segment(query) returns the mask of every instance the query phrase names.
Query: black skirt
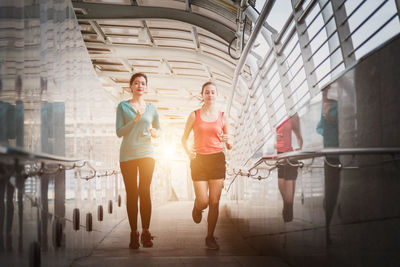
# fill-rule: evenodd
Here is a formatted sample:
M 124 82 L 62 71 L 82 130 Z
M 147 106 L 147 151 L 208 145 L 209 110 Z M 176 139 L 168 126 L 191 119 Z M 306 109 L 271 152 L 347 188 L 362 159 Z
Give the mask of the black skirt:
M 225 156 L 223 152 L 212 154 L 197 154 L 195 159 L 191 160 L 190 164 L 191 172 L 191 176 L 193 181 L 206 181 L 214 179 L 225 179 L 226 167 Z

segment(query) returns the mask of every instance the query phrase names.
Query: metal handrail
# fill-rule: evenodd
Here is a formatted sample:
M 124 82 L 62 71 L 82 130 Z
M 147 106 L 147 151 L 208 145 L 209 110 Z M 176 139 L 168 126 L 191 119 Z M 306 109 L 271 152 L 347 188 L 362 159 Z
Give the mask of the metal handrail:
M 17 158 L 21 160 L 35 160 L 48 162 L 55 163 L 68 163 L 79 162 L 83 161 L 81 159 L 69 158 L 60 156 L 56 156 L 51 154 L 43 153 L 35 153 L 27 151 L 21 148 L 13 147 L 12 146 L 0 145 L 0 156 L 7 156 L 7 157 L 11 156 L 15 158 Z
M 256 94 L 252 90 L 260 77 L 275 76 L 280 65 L 284 65 L 289 56 L 294 57 L 295 61 L 285 68 L 283 76 L 294 70 L 296 77 L 289 78 L 289 82 L 284 82 L 283 92 L 286 87 L 293 87 L 285 97 L 289 98 L 300 91 L 301 96 L 293 103 L 285 104 L 288 113 L 293 112 L 306 105 L 318 91 L 318 85 L 321 90 L 327 86 L 324 82 L 331 83 L 342 74 L 341 69 L 345 72 L 349 71 L 367 56 L 364 52 L 360 54 L 360 58 L 346 59 L 353 56 L 381 32 L 391 23 L 399 17 L 400 1 L 396 0 L 396 8 L 392 12 L 388 11 L 381 22 L 376 25 L 376 30 L 366 33 L 361 42 L 355 46 L 351 42 L 344 44 L 344 42 L 360 32 L 367 24 L 374 20 L 378 13 L 388 8 L 388 0 L 379 1 L 374 8 L 359 17 L 362 21 L 354 23 L 358 20 L 351 21 L 366 7 L 367 0 L 361 0 L 356 6 L 345 9 L 349 0 L 331 1 L 313 1 L 296 0 L 292 2 L 293 11 L 288 10 L 288 17 L 279 33 L 271 36 L 272 41 L 277 41 L 283 42 L 290 33 L 292 23 L 291 18 L 296 14 L 300 16 L 295 20 L 299 39 L 308 31 L 309 36 L 304 37 L 301 45 L 299 40 L 293 43 L 293 48 L 291 43 L 285 48 L 280 50 L 285 60 L 277 61 L 278 57 L 271 55 L 274 46 L 266 43 L 270 46 L 263 63 L 267 68 L 259 69 L 251 78 L 251 85 L 249 89 L 252 95 Z M 318 54 L 322 55 L 322 60 L 318 60 L 304 69 L 306 76 L 302 81 L 298 80 L 300 71 L 292 65 L 297 66 L 299 58 L 305 64 L 312 60 Z M 266 121 L 272 125 L 276 120 L 275 116 L 280 110 L 269 107 L 277 103 L 271 100 L 263 105 L 266 109 Z M 242 158 L 237 158 L 237 163 L 241 166 L 245 166 L 254 159 L 254 155 L 258 152 L 250 149 L 248 154 Z M 273 92 L 268 85 L 275 85 L 275 80 L 266 79 L 266 85 L 263 80 L 260 84 L 265 85 L 260 89 L 267 90 L 268 96 Z M 333 38 L 338 38 L 341 45 L 330 47 L 329 52 L 322 51 Z M 327 71 L 321 70 L 327 63 L 331 59 L 338 59 Z M 236 88 L 236 84 L 232 89 L 229 105 L 232 103 Z M 241 123 L 237 130 L 248 127 L 248 123 Z M 319 37 L 325 28 L 326 32 L 321 43 Z M 335 20 L 336 27 L 323 27 L 332 24 Z M 300 49 L 303 54 L 293 55 Z M 239 114 L 243 107 L 238 107 Z M 369 51 L 373 53 L 378 47 Z M 316 72 L 322 71 L 320 77 Z M 309 50 L 303 51 L 306 45 Z M 303 93 L 303 87 L 308 90 Z M 313 49 L 309 46 L 314 43 Z M 237 79 L 234 75 L 234 83 Z M 228 106 L 228 112 L 232 106 Z M 275 70 L 274 75 L 270 72 Z
M 91 175 L 81 178 L 87 180 L 92 179 L 98 177 L 111 176 L 120 172 L 115 170 L 106 171 L 105 173 L 99 174 L 97 170 L 89 163 L 91 162 L 85 160 L 52 155 L 47 153 L 35 153 L 27 151 L 21 148 L 4 145 L 0 145 L 0 158 L 12 158 L 14 162 L 13 164 L 17 165 L 24 161 L 29 162 L 35 161 L 41 163 L 41 167 L 38 169 L 28 173 L 23 173 L 23 176 L 27 177 L 36 175 L 47 174 L 55 174 L 61 171 L 66 170 L 71 170 L 77 168 L 82 168 L 86 165 L 91 171 Z M 52 169 L 47 168 L 46 164 L 51 165 Z
M 400 147 L 368 147 L 364 148 L 326 148 L 318 150 L 301 150 L 272 155 L 264 156 L 260 159 L 248 170 L 249 172 L 263 163 L 267 161 L 273 161 L 277 162 L 280 161 L 293 160 L 312 159 L 318 157 L 325 157 L 343 155 L 366 155 L 377 154 L 382 155 L 386 154 L 393 155 L 400 154 Z

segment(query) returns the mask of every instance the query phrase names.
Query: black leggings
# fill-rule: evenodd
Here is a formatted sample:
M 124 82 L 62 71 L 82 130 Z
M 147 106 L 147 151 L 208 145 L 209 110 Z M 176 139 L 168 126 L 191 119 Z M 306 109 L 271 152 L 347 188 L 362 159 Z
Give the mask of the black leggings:
M 152 158 L 142 158 L 124 162 L 120 162 L 120 166 L 124 181 L 127 197 L 127 210 L 131 231 L 133 232 L 137 230 L 138 199 L 138 196 L 140 199 L 140 211 L 142 226 L 143 229 L 149 229 L 152 208 L 151 204 L 150 187 L 155 164 L 155 160 Z M 139 188 L 137 185 L 137 179 L 138 169 L 139 171 Z

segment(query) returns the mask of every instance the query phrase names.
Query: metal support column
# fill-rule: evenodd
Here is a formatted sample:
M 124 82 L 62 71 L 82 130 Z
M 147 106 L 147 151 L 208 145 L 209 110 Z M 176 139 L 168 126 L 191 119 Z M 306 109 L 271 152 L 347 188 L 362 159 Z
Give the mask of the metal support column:
M 275 1 L 276 0 L 269 0 L 264 4 L 263 8 L 252 33 L 245 47 L 244 48 L 236 68 L 235 70 L 234 77 L 232 85 L 232 92 L 230 96 L 230 98 L 228 102 L 227 112 L 228 116 L 230 115 L 230 111 L 234 96 L 239 76 L 241 73 L 243 69 L 249 53 L 260 31 L 263 26 L 265 20 L 272 8 Z
M 303 12 L 302 5 L 297 5 L 298 0 L 291 0 L 293 10 L 296 29 L 297 34 L 299 42 L 304 67 L 306 74 L 306 79 L 309 90 L 312 96 L 316 95 L 320 91 L 318 86 L 313 87 L 316 84 L 317 80 L 316 74 L 314 70 L 315 66 L 312 58 L 311 59 L 312 51 L 310 45 L 306 45 L 309 43 L 309 38 L 307 30 L 306 31 L 307 26 L 304 20 L 300 21 L 299 20 Z
M 353 64 L 356 61 L 354 53 L 351 53 L 354 49 L 353 43 L 351 38 L 345 39 L 350 33 L 350 30 L 347 18 L 347 15 L 344 3 L 346 1 L 334 0 L 331 1 L 334 14 L 335 18 L 336 26 L 342 53 L 344 63 L 346 68 Z M 347 57 L 350 53 L 352 54 Z

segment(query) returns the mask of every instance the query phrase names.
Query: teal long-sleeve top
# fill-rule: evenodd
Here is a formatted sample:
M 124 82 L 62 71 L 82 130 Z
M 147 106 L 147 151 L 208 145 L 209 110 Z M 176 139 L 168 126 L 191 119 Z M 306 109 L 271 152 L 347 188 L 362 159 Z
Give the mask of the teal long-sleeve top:
M 116 133 L 118 137 L 123 137 L 120 149 L 120 162 L 149 157 L 154 158 L 154 151 L 151 140 L 150 128 L 160 129 L 159 116 L 156 107 L 151 103 L 146 103 L 145 111 L 142 115 L 140 120 L 135 123 L 134 120 L 137 115 L 137 113 L 131 105 L 129 101 L 121 101 L 117 107 L 116 120 Z

